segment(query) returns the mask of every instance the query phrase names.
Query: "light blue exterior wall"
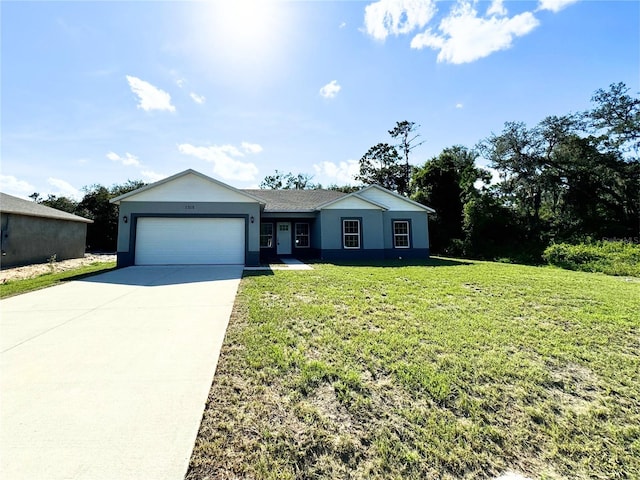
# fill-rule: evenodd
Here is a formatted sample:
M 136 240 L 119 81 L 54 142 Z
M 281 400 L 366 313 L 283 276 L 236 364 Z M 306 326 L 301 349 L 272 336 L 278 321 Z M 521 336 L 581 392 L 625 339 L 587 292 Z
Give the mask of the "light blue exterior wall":
M 323 259 L 333 260 L 354 259 L 384 259 L 384 237 L 383 214 L 382 210 L 362 209 L 330 209 L 320 211 L 321 226 L 321 255 Z M 361 221 L 361 249 L 344 249 L 343 241 L 342 221 L 346 219 L 357 219 Z
M 393 249 L 393 222 L 405 220 L 410 222 L 410 244 L 412 248 L 429 248 L 428 225 L 427 215 L 423 212 L 407 211 L 409 212 L 392 211 L 388 211 L 383 214 L 384 219 L 385 237 L 385 249 Z
M 255 266 L 259 265 L 260 250 L 259 245 L 260 223 L 260 207 L 259 203 L 201 202 L 132 202 L 122 201 L 120 205 L 117 249 L 118 267 L 130 266 L 135 264 L 135 236 L 137 219 L 141 217 L 190 218 L 244 218 L 246 231 L 245 262 L 246 266 Z M 127 216 L 127 224 L 123 221 Z M 254 217 L 254 222 L 249 221 Z
M 319 217 L 321 258 L 329 260 L 367 259 L 382 259 L 407 258 L 416 259 L 429 257 L 428 219 L 426 212 L 416 211 L 403 211 L 361 210 L 354 209 L 346 210 L 321 210 Z M 361 249 L 344 249 L 343 244 L 342 219 L 359 219 L 361 223 Z M 410 225 L 410 248 L 394 248 L 393 239 L 393 220 L 407 220 Z
M 414 211 L 387 211 L 383 213 L 385 250 L 385 258 L 429 258 L 429 244 L 428 217 L 426 212 Z M 408 221 L 410 226 L 410 248 L 395 248 L 393 241 L 393 221 Z

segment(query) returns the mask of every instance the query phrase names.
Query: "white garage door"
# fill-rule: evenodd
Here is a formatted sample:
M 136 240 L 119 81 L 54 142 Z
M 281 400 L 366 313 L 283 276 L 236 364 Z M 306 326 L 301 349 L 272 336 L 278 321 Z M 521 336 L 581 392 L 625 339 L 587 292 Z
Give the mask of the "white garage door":
M 197 264 L 245 264 L 245 220 L 236 218 L 145 218 L 138 218 L 136 230 L 135 265 Z

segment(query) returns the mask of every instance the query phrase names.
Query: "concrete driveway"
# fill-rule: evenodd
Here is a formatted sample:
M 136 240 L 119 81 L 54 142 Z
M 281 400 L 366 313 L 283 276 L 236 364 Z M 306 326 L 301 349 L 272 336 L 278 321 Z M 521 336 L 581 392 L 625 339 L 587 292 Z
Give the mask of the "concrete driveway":
M 176 480 L 184 478 L 214 373 L 243 267 L 173 266 L 169 267 L 131 267 L 0 301 L 0 476 L 4 479 Z

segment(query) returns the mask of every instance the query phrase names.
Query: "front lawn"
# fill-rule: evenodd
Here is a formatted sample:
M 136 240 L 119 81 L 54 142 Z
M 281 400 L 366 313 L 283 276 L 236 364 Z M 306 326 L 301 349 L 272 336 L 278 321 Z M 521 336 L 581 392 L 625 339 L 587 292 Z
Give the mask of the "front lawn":
M 49 287 L 62 283 L 83 278 L 93 274 L 102 273 L 115 268 L 117 262 L 94 262 L 94 263 L 69 270 L 61 272 L 53 272 L 42 274 L 32 278 L 12 280 L 0 284 L 0 298 L 4 298 L 17 295 L 31 291 Z
M 339 266 L 318 264 L 313 271 L 248 274 L 242 281 L 186 479 L 224 478 L 319 479 L 493 478 L 509 470 L 537 478 L 640 478 L 640 281 L 636 279 L 537 267 L 484 262 L 459 263 L 436 260 L 415 266 Z

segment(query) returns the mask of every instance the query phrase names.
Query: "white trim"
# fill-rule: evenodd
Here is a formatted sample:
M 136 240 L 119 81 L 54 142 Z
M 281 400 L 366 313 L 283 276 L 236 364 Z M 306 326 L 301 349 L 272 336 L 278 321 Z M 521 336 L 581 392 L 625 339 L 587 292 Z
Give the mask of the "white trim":
M 274 230 L 275 230 L 273 222 L 261 222 L 260 225 L 260 232 L 259 237 L 260 249 L 262 249 L 273 248 L 274 244 Z M 262 227 L 263 225 L 267 225 L 271 226 L 271 231 L 270 235 L 265 234 L 263 235 L 262 231 Z M 270 239 L 270 245 L 266 246 L 262 246 L 262 238 L 268 236 Z
M 403 196 L 397 193 L 386 189 L 378 185 L 371 185 L 366 187 L 358 192 L 362 197 L 366 198 L 366 193 L 373 189 L 378 191 L 383 192 L 393 197 L 398 200 L 401 200 L 419 209 L 427 211 L 429 213 L 435 213 L 435 210 L 430 207 L 421 204 Z M 390 209 L 387 205 L 386 210 Z M 369 200 L 373 202 L 375 200 Z
M 343 201 L 348 200 L 354 198 L 362 201 L 367 203 L 371 205 L 377 209 L 388 210 L 387 207 L 379 203 L 359 195 L 359 192 L 356 192 L 349 194 L 321 205 L 316 208 L 316 210 L 320 210 L 332 207 L 333 205 Z M 348 207 L 351 209 L 352 207 Z
M 156 182 L 111 199 L 110 202 L 119 205 L 121 201 L 126 200 L 132 201 L 132 197 L 147 191 L 164 185 L 184 176 L 191 175 L 195 176 L 219 186 L 227 189 L 233 192 L 256 202 L 262 205 L 266 205 L 266 202 L 250 194 L 212 178 L 205 175 L 192 169 L 188 169 L 184 171 Z
M 354 250 L 362 248 L 362 229 L 361 220 L 357 218 L 343 218 L 342 221 L 342 245 L 344 249 L 349 249 Z M 353 232 L 346 233 L 345 228 L 345 222 L 356 222 L 358 229 L 357 233 L 351 233 Z M 356 236 L 358 240 L 358 247 L 352 246 L 346 246 L 346 238 L 348 234 L 351 237 Z
M 300 249 L 310 248 L 311 247 L 310 242 L 311 239 L 310 234 L 310 223 L 308 222 L 295 222 L 294 225 L 294 242 L 295 248 Z M 306 235 L 307 241 L 307 245 L 305 246 L 301 246 L 297 243 L 298 237 L 297 226 L 300 225 L 306 225 L 307 229 L 307 230 L 306 234 L 299 235 L 301 236 L 299 237 L 305 237 Z
M 408 220 L 393 220 L 392 223 L 393 247 L 396 249 L 411 249 L 411 222 Z M 395 225 L 401 223 L 406 224 L 407 228 L 407 234 L 397 234 L 395 230 Z M 396 237 L 406 237 L 407 241 L 407 245 L 402 245 L 400 246 L 396 245 Z

